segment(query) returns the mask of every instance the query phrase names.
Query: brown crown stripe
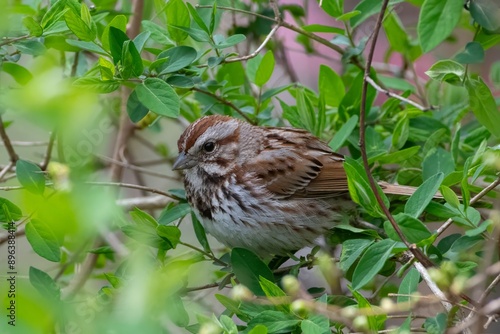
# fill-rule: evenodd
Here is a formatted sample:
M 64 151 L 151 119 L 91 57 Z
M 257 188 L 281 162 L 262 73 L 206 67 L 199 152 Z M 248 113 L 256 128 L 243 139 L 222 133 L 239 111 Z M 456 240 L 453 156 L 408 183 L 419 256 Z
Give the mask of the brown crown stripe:
M 228 122 L 235 119 L 225 116 L 217 115 L 215 116 L 207 116 L 200 119 L 191 124 L 179 139 L 178 144 L 179 151 L 182 152 L 182 151 L 186 152 L 195 144 L 197 139 L 211 127 L 219 123 Z

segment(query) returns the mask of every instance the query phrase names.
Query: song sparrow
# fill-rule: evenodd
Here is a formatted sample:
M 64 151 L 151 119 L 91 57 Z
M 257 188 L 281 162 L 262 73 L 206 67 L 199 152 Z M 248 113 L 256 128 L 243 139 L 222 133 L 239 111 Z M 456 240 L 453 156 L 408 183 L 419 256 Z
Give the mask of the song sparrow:
M 184 181 L 187 199 L 206 231 L 227 246 L 247 248 L 260 255 L 281 254 L 299 249 L 311 244 L 321 235 L 343 220 L 357 219 L 357 209 L 349 197 L 346 173 L 343 168 L 343 156 L 335 153 L 324 143 L 305 130 L 292 128 L 258 127 L 227 116 L 206 116 L 191 124 L 178 139 L 179 155 L 172 168 L 185 170 Z M 389 193 L 404 194 L 411 192 L 411 188 L 386 184 L 384 191 Z

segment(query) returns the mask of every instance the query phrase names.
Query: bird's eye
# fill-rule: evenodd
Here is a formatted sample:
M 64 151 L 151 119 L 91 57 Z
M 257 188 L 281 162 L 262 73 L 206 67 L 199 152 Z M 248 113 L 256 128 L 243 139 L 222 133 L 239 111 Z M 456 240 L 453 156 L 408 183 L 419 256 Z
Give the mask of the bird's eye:
M 208 153 L 213 152 L 215 148 L 215 143 L 211 141 L 207 142 L 203 145 L 203 150 Z

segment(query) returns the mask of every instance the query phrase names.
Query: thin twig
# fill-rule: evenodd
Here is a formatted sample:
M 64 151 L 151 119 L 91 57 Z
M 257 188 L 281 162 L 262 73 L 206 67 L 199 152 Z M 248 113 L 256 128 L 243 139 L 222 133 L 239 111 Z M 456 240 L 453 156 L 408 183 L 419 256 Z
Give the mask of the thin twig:
M 138 208 L 142 210 L 147 210 L 165 208 L 168 204 L 172 202 L 172 200 L 166 197 L 161 195 L 156 195 L 158 196 L 140 197 L 121 199 L 116 200 L 116 205 L 122 208 L 122 210 L 127 211 L 133 210 L 134 208 Z
M 424 266 L 429 267 L 433 265 L 431 261 L 420 251 L 420 249 L 409 243 L 400 228 L 382 199 L 377 188 L 376 182 L 371 174 L 368 159 L 366 148 L 365 128 L 366 106 L 368 84 L 368 80 L 370 73 L 371 64 L 374 56 L 375 48 L 385 11 L 388 4 L 388 0 L 384 0 L 375 25 L 373 37 L 367 59 L 364 72 L 364 78 L 362 88 L 360 115 L 360 149 L 364 166 L 369 182 L 371 188 L 380 207 L 400 238 L 406 246 L 413 254 L 418 261 L 422 262 Z
M 391 92 L 379 86 L 374 80 L 369 77 L 366 77 L 366 79 L 370 85 L 378 91 L 390 97 L 392 97 L 411 105 L 422 111 L 426 111 L 431 110 L 411 100 L 394 93 Z
M 3 180 L 4 176 L 9 172 L 14 165 L 14 164 L 15 163 L 11 162 L 3 168 L 0 172 L 0 181 Z
M 133 189 L 144 190 L 153 193 L 159 194 L 172 199 L 178 200 L 178 197 L 175 196 L 166 192 L 153 188 L 150 187 L 133 184 L 124 183 L 120 182 L 97 182 L 91 181 L 89 182 L 85 182 L 85 184 L 101 186 L 103 186 L 120 187 Z
M 3 39 L 5 40 L 2 42 L 0 42 L 0 47 L 6 45 L 29 38 L 30 36 L 28 33 L 27 35 L 20 36 L 20 37 L 10 38 L 4 37 Z
M 431 278 L 427 270 L 422 264 L 418 262 L 414 262 L 414 266 L 421 276 L 426 283 L 429 288 L 433 293 L 436 296 L 440 299 L 443 306 L 448 312 L 451 310 L 452 306 L 449 302 L 445 302 L 446 298 L 447 299 L 445 295 L 439 288 Z
M 113 164 L 116 164 L 131 170 L 150 175 L 166 179 L 178 181 L 179 180 L 175 177 L 169 176 L 162 173 L 157 172 L 136 166 L 135 164 L 131 164 L 127 162 L 123 162 L 118 160 L 115 160 L 112 158 L 98 154 L 94 154 L 94 156 L 103 161 L 109 162 Z
M 40 168 L 45 171 L 50 161 L 52 154 L 52 152 L 56 137 L 56 130 L 53 130 L 51 134 L 49 140 L 49 141 L 44 158 L 43 162 L 40 164 Z
M 197 287 L 187 288 L 184 289 L 180 292 L 186 293 L 198 291 L 212 288 L 219 287 L 220 283 L 219 283 L 215 282 L 217 283 L 212 283 Z
M 25 235 L 25 226 L 17 226 L 15 233 L 15 236 L 18 237 L 24 235 Z M 6 234 L 0 235 L 0 245 L 1 245 L 6 242 L 9 238 L 9 234 L 8 233 Z
M 500 281 L 500 275 L 497 275 L 495 278 L 489 285 L 485 290 L 480 297 L 478 301 L 478 304 L 482 304 L 491 291 L 497 286 Z
M 44 146 L 48 145 L 48 142 L 42 141 L 11 141 L 11 145 L 14 146 L 29 147 L 40 146 Z M 4 145 L 2 141 L 1 145 Z
M 209 258 L 209 259 L 222 266 L 227 267 L 228 265 L 227 263 L 219 259 L 212 254 L 205 251 L 204 250 L 190 244 L 180 241 L 179 244 L 180 244 L 187 247 L 192 249 L 200 253 Z
M 16 163 L 16 162 L 19 158 L 14 149 L 11 143 L 10 139 L 6 133 L 2 117 L 0 115 L 0 136 L 2 139 L 6 149 L 9 155 L 10 159 L 11 162 Z
M 193 87 L 192 90 L 212 97 L 220 102 L 225 105 L 229 106 L 245 119 L 245 120 L 250 123 L 252 124 L 256 123 L 254 122 L 240 109 L 231 102 L 215 94 L 208 91 Z
M 227 63 L 243 61 L 256 57 L 262 50 L 269 41 L 274 35 L 278 29 L 279 29 L 280 25 L 276 25 L 268 34 L 264 40 L 255 51 L 250 54 L 243 56 L 225 59 L 224 62 Z

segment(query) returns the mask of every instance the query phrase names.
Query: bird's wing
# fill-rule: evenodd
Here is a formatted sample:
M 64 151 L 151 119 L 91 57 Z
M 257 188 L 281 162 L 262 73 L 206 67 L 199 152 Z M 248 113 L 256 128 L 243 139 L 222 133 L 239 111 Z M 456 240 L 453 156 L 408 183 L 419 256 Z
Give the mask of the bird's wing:
M 274 197 L 281 198 L 293 197 L 298 198 L 322 198 L 339 196 L 344 194 L 348 191 L 347 178 L 342 164 L 344 159 L 341 155 L 336 154 L 325 144 L 306 131 L 297 129 L 269 128 L 266 132 L 265 139 L 262 151 L 258 154 L 257 159 L 246 167 L 247 171 L 251 171 L 256 177 L 262 181 L 267 189 Z

